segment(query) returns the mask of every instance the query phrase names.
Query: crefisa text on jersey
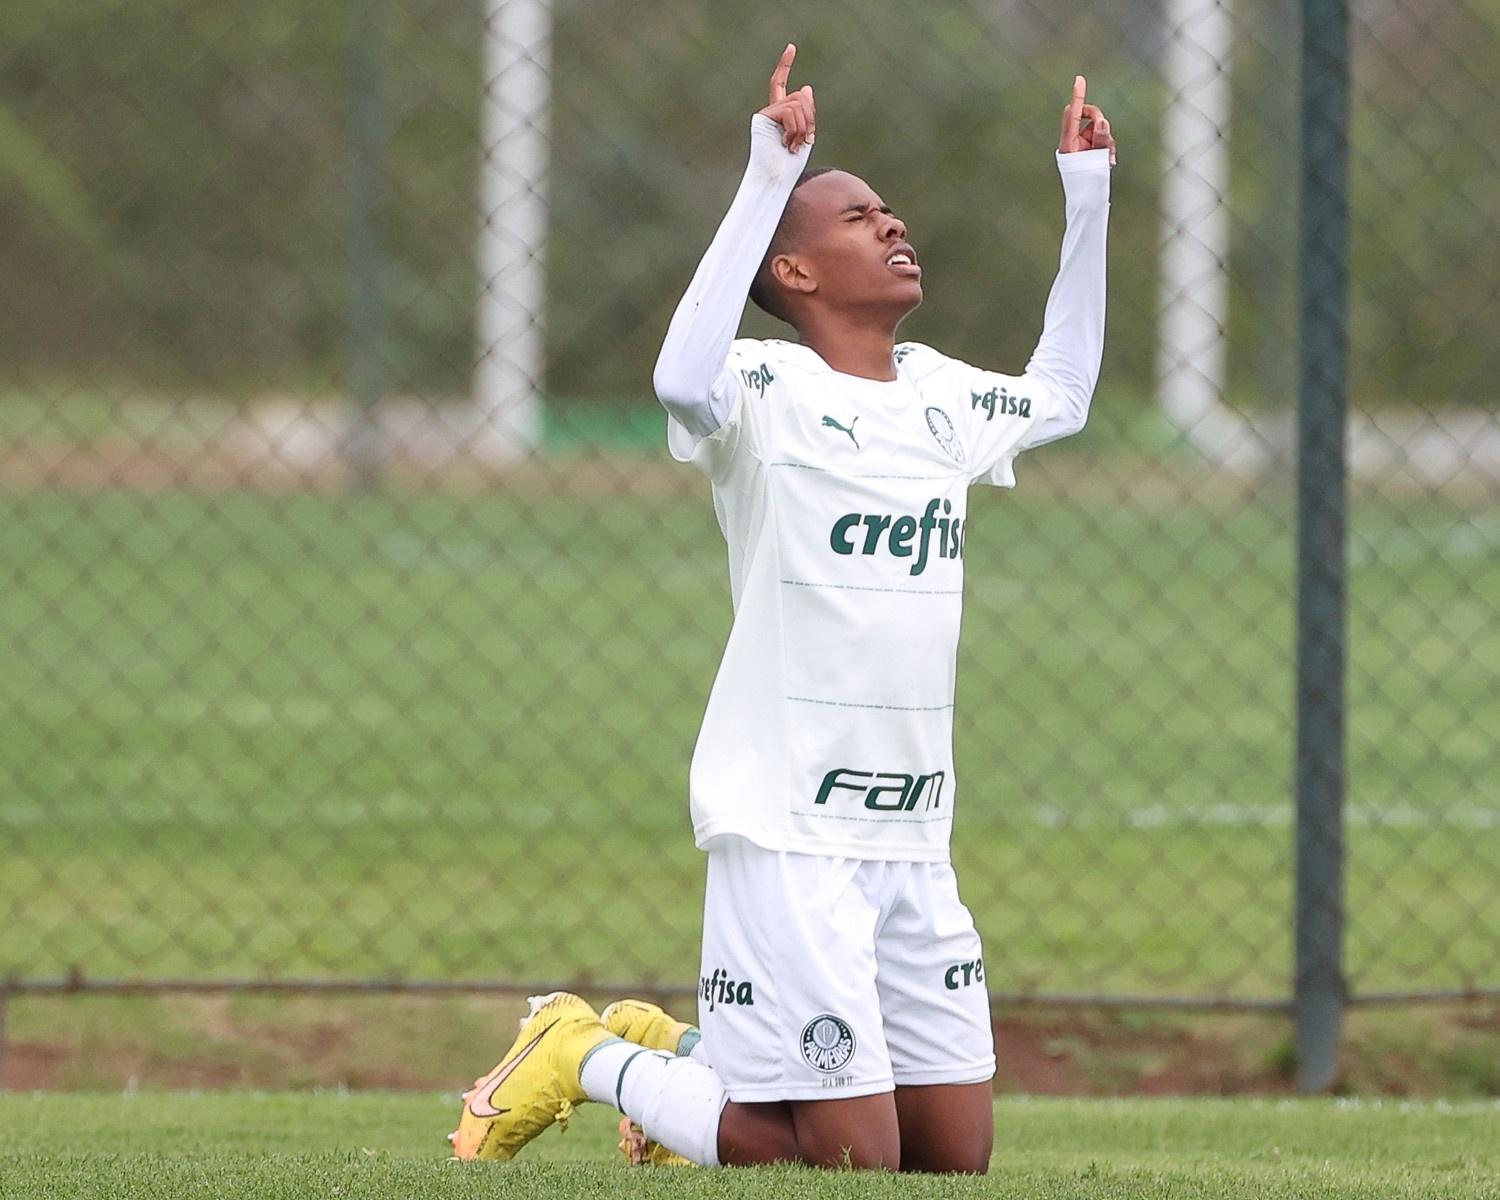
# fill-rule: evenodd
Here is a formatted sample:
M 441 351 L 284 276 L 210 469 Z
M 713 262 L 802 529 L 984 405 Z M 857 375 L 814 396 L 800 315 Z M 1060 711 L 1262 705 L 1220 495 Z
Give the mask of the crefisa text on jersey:
M 839 555 L 874 555 L 879 551 L 883 533 L 888 532 L 885 542 L 889 553 L 895 557 L 906 558 L 916 554 L 916 562 L 908 569 L 912 576 L 922 574 L 928 565 L 930 545 L 934 531 L 938 534 L 938 551 L 941 558 L 962 558 L 964 542 L 963 519 L 952 516 L 952 501 L 942 498 L 934 498 L 929 501 L 921 518 L 905 515 L 849 513 L 837 519 L 830 532 L 830 547 Z M 856 531 L 862 524 L 865 529 L 861 546 L 856 547 Z M 920 538 L 915 552 L 912 545 L 919 532 Z M 937 516 L 940 508 L 944 516 Z

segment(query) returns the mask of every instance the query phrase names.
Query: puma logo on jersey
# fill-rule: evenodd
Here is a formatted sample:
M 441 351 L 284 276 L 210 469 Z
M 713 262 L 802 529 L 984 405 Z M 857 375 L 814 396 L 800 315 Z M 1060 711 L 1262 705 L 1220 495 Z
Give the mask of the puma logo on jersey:
M 839 555 L 875 555 L 883 544 L 892 556 L 902 558 L 917 557 L 908 572 L 914 576 L 923 573 L 929 561 L 931 544 L 935 532 L 939 557 L 959 559 L 963 556 L 964 531 L 962 518 L 951 517 L 952 507 L 950 500 L 935 498 L 929 501 L 922 516 L 849 513 L 835 520 L 830 533 L 830 547 Z M 860 526 L 864 527 L 862 538 L 857 532 Z M 939 507 L 944 515 L 938 517 Z
M 776 380 L 767 363 L 755 369 L 742 370 L 741 374 L 747 386 L 754 388 L 759 396 L 764 396 L 766 388 Z
M 853 430 L 853 426 L 857 424 L 858 416 L 853 417 L 849 426 L 844 426 L 828 414 L 822 417 L 822 426 L 831 427 L 847 434 L 858 450 L 859 444 Z

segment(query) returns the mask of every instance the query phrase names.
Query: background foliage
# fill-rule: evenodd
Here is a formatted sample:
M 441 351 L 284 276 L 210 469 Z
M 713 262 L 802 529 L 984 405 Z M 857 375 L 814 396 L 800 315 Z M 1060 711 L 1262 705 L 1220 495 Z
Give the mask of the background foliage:
M 863 173 L 909 221 L 929 272 L 929 300 L 908 331 L 963 356 L 1003 365 L 1023 361 L 1036 331 L 1055 246 L 1058 189 L 1047 158 L 1071 73 L 1084 69 L 1125 146 L 1115 186 L 1115 293 L 1146 298 L 1154 287 L 1162 19 L 1156 5 L 1136 0 L 1091 15 L 1018 0 L 915 7 L 886 0 L 808 8 L 627 0 L 560 0 L 557 6 L 548 391 L 560 398 L 643 396 L 662 325 L 738 178 L 751 112 L 782 39 L 802 43 L 796 79 L 815 83 L 824 123 L 817 157 Z M 61 0 L 44 6 L 6 5 L 0 24 L 0 272 L 29 286 L 0 292 L 0 355 L 18 370 L 236 393 L 331 385 L 341 374 L 346 280 L 343 241 L 350 5 L 269 0 L 244 11 L 205 0 Z M 1355 122 L 1357 399 L 1366 404 L 1485 400 L 1485 330 L 1497 317 L 1496 173 L 1473 102 L 1500 73 L 1496 0 L 1418 6 L 1359 0 Z M 471 365 L 480 10 L 474 0 L 382 4 L 387 193 L 383 212 L 395 390 L 427 395 L 465 392 Z M 1293 9 L 1288 0 L 1237 0 L 1234 81 L 1234 357 L 1239 394 L 1287 403 L 1295 166 Z M 1154 306 L 1125 303 L 1112 312 L 1109 378 L 1144 397 L 1150 381 Z

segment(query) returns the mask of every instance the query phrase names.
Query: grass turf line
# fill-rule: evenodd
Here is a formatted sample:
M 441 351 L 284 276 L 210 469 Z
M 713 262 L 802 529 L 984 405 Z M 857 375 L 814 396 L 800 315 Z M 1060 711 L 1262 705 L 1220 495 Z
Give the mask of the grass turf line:
M 281 1197 L 544 1196 L 559 1199 L 613 1195 L 697 1200 L 710 1197 L 1025 1197 L 1029 1200 L 1182 1197 L 1218 1200 L 1488 1198 L 1500 1193 L 1500 1155 L 1493 1134 L 1500 1112 L 1496 1104 L 1355 1103 L 1331 1101 L 1079 1101 L 1003 1100 L 996 1103 L 997 1142 L 990 1175 L 984 1180 L 828 1174 L 793 1167 L 726 1172 L 630 1171 L 614 1155 L 614 1115 L 601 1106 L 587 1106 L 567 1134 L 545 1133 L 514 1165 L 458 1164 L 445 1161 L 441 1137 L 457 1114 L 455 1097 L 386 1094 L 143 1094 L 0 1096 L 0 1198 L 65 1196 L 106 1200 L 238 1195 Z

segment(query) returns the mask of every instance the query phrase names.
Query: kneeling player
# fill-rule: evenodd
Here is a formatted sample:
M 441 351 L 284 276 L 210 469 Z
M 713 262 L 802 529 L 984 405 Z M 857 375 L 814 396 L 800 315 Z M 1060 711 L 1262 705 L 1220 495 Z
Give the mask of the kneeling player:
M 1109 177 L 1115 142 L 1077 78 L 1058 150 L 1068 220 L 1041 341 L 1019 377 L 981 370 L 916 343 L 895 343 L 897 325 L 922 302 L 921 267 L 904 225 L 863 180 L 839 170 L 803 170 L 815 133 L 812 89 L 785 93 L 795 49 L 789 46 L 771 80 L 771 104 L 753 118 L 750 164 L 729 211 L 673 318 L 655 373 L 673 455 L 707 474 L 728 548 L 734 621 L 692 761 L 691 796 L 696 840 L 708 853 L 698 1044 L 659 1010 L 634 1023 L 612 1005 L 608 1028 L 581 999 L 563 993 L 538 1000 L 506 1058 L 469 1093 L 454 1144 L 459 1156 L 506 1158 L 585 1098 L 616 1105 L 657 1142 L 697 1164 L 800 1162 L 933 1171 L 984 1171 L 991 1150 L 994 1056 L 979 938 L 948 863 L 953 802 L 952 717 L 963 578 L 966 499 L 971 484 L 1013 486 L 1016 455 L 1083 428 L 1102 356 Z M 747 295 L 796 329 L 800 342 L 734 340 Z

